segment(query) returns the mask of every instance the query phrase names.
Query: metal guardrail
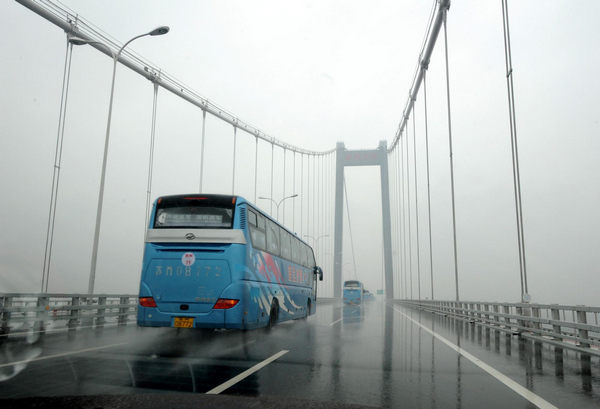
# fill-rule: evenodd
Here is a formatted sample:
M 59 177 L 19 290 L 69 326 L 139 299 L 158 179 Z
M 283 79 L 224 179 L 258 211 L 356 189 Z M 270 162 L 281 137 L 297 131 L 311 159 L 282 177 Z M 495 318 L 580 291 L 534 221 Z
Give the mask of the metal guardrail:
M 553 345 L 559 348 L 569 349 L 588 355 L 600 356 L 600 329 L 598 317 L 600 311 L 600 307 L 576 306 L 570 306 L 554 304 L 540 304 L 450 301 L 414 300 L 395 300 L 396 303 L 425 311 L 450 317 L 496 330 L 517 334 L 524 338 Z
M 0 293 L 0 343 L 10 335 L 25 335 L 31 333 L 62 331 L 73 331 L 78 328 L 91 327 L 102 327 L 106 325 L 124 325 L 134 321 L 137 313 L 138 295 L 119 295 L 101 294 L 97 295 L 81 294 L 44 294 L 22 293 Z M 130 319 L 133 314 L 134 318 Z

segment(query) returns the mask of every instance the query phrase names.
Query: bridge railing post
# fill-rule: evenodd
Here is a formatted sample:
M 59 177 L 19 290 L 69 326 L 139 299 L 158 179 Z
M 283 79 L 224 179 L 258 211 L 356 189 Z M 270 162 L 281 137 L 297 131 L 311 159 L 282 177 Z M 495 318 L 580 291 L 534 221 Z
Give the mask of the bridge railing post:
M 9 323 L 12 313 L 7 311 L 3 311 L 0 315 L 0 345 L 7 338 L 10 331 Z M 12 307 L 13 299 L 14 298 L 7 296 L 3 297 L 0 297 L 0 304 L 3 308 L 7 308 Z
M 490 324 L 489 306 L 489 304 L 485 304 L 484 307 L 485 314 L 484 315 L 486 324 Z
M 531 316 L 531 308 L 527 306 L 516 306 L 516 310 L 517 314 L 521 318 L 517 320 L 518 332 L 520 334 L 526 330 L 524 329 L 532 327 L 530 318 Z
M 76 308 L 72 308 L 70 312 L 70 314 L 71 318 L 69 320 L 67 324 L 68 330 L 70 332 L 75 331 L 77 326 L 79 325 L 79 316 L 80 310 Z M 76 307 L 80 305 L 81 305 L 81 301 L 80 297 L 76 296 L 72 297 L 71 304 L 72 307 Z
M 585 326 L 583 327 L 578 327 L 578 335 L 581 348 L 590 348 L 589 337 L 587 326 L 587 316 L 586 311 L 582 310 L 577 310 L 577 320 L 578 324 Z
M 102 327 L 106 323 L 105 314 L 106 309 L 102 307 L 106 305 L 107 296 L 101 296 L 99 297 L 98 298 L 98 306 L 95 321 L 95 323 L 97 327 Z
M 537 320 L 532 323 L 532 326 L 534 330 L 534 331 L 537 335 L 541 335 L 541 326 L 540 322 Z M 532 316 L 535 318 L 540 319 L 541 317 L 540 307 L 533 307 L 531 308 L 532 312 Z
M 120 301 L 121 307 L 119 308 L 118 325 L 126 325 L 128 320 L 129 306 L 129 297 L 120 297 Z M 127 306 L 124 305 L 127 304 Z
M 500 324 L 500 318 L 498 314 L 499 312 L 499 306 L 497 305 L 493 305 L 493 310 L 495 314 L 494 316 L 494 320 L 496 324 L 495 325 L 499 326 Z
M 509 329 L 513 326 L 512 325 L 510 318 L 510 307 L 506 305 L 503 306 L 504 319 L 505 327 Z
M 553 323 L 552 323 L 554 335 L 554 340 L 559 341 L 563 341 L 561 329 L 561 326 L 557 323 L 556 322 L 560 321 L 560 311 L 556 308 L 551 308 L 551 316 Z
M 39 333 L 41 336 L 45 331 L 45 324 L 47 317 L 48 310 L 49 304 L 49 298 L 46 296 L 39 296 L 37 302 L 37 306 L 36 317 L 33 329 L 34 333 Z

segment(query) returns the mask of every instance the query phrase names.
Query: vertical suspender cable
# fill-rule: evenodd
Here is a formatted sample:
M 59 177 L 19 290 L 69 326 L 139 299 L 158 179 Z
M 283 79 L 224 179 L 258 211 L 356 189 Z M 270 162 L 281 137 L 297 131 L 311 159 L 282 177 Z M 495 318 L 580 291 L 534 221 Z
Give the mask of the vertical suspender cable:
M 316 237 L 320 237 L 322 233 L 321 226 L 322 228 L 321 222 L 322 214 L 321 209 L 322 211 L 322 198 L 321 194 L 322 190 L 322 156 L 319 156 L 317 164 L 317 178 L 318 184 L 315 185 L 317 189 L 315 197 L 316 199 L 317 212 L 316 229 Z M 316 242 L 317 249 L 317 253 L 319 253 L 319 249 L 318 242 Z M 318 259 L 321 260 L 322 256 Z
M 396 161 L 397 185 L 398 218 L 397 223 L 398 248 L 399 262 L 401 295 L 404 299 L 405 284 L 403 280 L 405 275 L 404 272 L 404 238 L 402 234 L 403 222 L 403 210 L 404 208 L 402 200 L 403 195 L 403 191 L 401 187 L 402 181 L 401 161 L 400 154 L 401 144 L 397 144 L 396 151 Z
M 235 181 L 236 161 L 236 156 L 237 136 L 237 126 L 234 126 L 234 136 L 233 157 L 233 164 L 232 185 L 232 195 L 234 195 L 235 189 Z
M 67 41 L 63 78 L 63 84 L 61 96 L 61 101 L 59 113 L 59 120 L 56 145 L 51 196 L 45 250 L 42 280 L 41 287 L 41 292 L 47 293 L 50 269 L 56 211 L 61 164 L 64 135 L 64 129 L 67 107 L 68 93 L 73 45 Z
M 410 176 L 409 155 L 408 124 L 407 126 L 407 131 L 405 140 L 406 142 L 406 173 L 407 187 L 406 185 L 407 193 L 407 200 L 406 198 L 408 217 L 407 223 L 408 229 L 408 260 L 409 266 L 408 271 L 410 274 L 410 298 L 413 299 L 413 275 L 412 252 L 412 240 L 411 217 L 411 207 L 410 184 Z
M 270 212 L 271 218 L 273 215 L 273 208 L 272 210 L 273 202 L 273 189 L 274 161 L 274 145 L 272 142 L 272 146 L 271 165 L 271 181 L 270 196 L 271 200 L 270 207 Z
M 398 147 L 395 147 L 392 153 L 393 163 L 392 172 L 394 176 L 394 196 L 395 208 L 394 212 L 395 218 L 394 227 L 395 247 L 396 251 L 395 276 L 394 280 L 395 286 L 395 294 L 399 294 L 399 297 L 402 298 L 401 287 L 400 283 L 401 277 L 401 270 L 400 239 L 398 231 L 399 225 L 399 219 L 400 205 L 398 197 L 399 193 L 399 181 L 398 168 L 397 151 Z
M 205 136 L 206 114 L 206 110 L 204 109 L 202 110 L 203 116 L 202 134 L 201 139 L 201 162 L 200 173 L 199 192 L 202 193 L 203 191 L 203 178 L 204 160 L 205 140 Z
M 453 163 L 452 139 L 451 116 L 450 94 L 449 77 L 448 49 L 447 32 L 447 8 L 444 12 L 443 24 L 444 26 L 446 72 L 448 117 L 449 147 L 450 157 L 451 196 L 452 200 L 453 237 L 454 251 L 455 282 L 456 294 L 456 300 L 459 300 L 458 264 L 457 255 L 456 227 L 455 204 L 454 176 Z
M 258 163 L 258 142 L 259 140 L 257 135 L 255 138 L 256 142 L 255 143 L 255 163 L 254 192 L 254 203 L 258 202 L 257 201 L 257 183 Z
M 419 222 L 418 199 L 418 194 L 417 171 L 417 163 L 416 140 L 416 129 L 414 109 L 413 110 L 413 145 L 414 165 L 415 171 L 414 170 L 415 193 L 415 208 L 416 230 L 416 240 L 417 272 L 418 294 L 418 299 L 421 300 L 421 287 L 420 264 L 420 254 L 419 231 Z
M 321 190 L 321 196 L 320 200 L 321 206 L 321 219 L 320 230 L 323 235 L 327 234 L 326 233 L 325 218 L 326 214 L 325 213 L 326 209 L 325 202 L 325 192 L 326 184 L 325 177 L 326 167 L 325 169 L 326 163 L 326 156 L 321 156 L 321 178 L 320 182 Z M 325 248 L 325 242 L 321 248 L 322 257 L 321 260 L 323 260 L 326 247 Z M 329 240 L 325 240 L 326 243 Z
M 328 245 L 327 249 L 331 257 L 328 271 L 333 272 L 334 255 L 333 242 L 334 235 L 332 227 L 333 191 L 334 193 L 333 182 L 333 175 L 335 174 L 333 165 L 335 162 L 334 153 L 330 153 L 328 156 L 328 187 L 326 191 L 329 193 L 327 199 L 328 218 L 327 219 L 328 234 L 330 235 L 330 240 L 327 241 Z M 331 288 L 331 297 L 333 297 L 333 280 L 331 279 L 332 275 L 328 274 L 330 281 L 329 281 Z
M 503 12 L 503 19 L 506 67 L 506 74 L 508 94 L 509 114 L 511 138 L 513 173 L 513 179 L 515 194 L 515 200 L 517 224 L 517 233 L 519 250 L 521 293 L 522 301 L 524 295 L 528 294 L 525 253 L 522 207 L 519 165 L 517 139 L 516 116 L 514 101 L 514 94 L 513 73 L 511 52 L 510 39 L 508 9 L 507 0 L 502 0 Z
M 431 285 L 431 299 L 434 300 L 434 286 L 432 254 L 432 238 L 431 215 L 430 185 L 430 173 L 429 156 L 428 133 L 427 99 L 426 84 L 426 69 L 423 74 L 424 98 L 425 131 L 426 154 L 427 170 L 427 187 L 428 209 L 429 244 L 430 265 Z
M 319 168 L 317 161 L 317 157 L 313 155 L 313 192 L 311 197 L 311 201 L 313 205 L 313 228 L 312 232 L 313 236 L 317 237 L 317 221 L 318 217 L 317 210 L 317 200 L 318 202 L 317 193 L 319 191 L 317 188 L 317 172 Z
M 296 193 L 296 152 L 294 149 L 293 164 L 293 191 L 295 195 Z M 294 200 L 293 205 L 293 214 L 292 229 L 295 234 L 295 229 L 296 209 L 296 200 Z
M 387 156 L 388 168 L 388 180 L 390 200 L 390 217 L 391 237 L 392 259 L 392 275 L 394 275 L 395 261 L 395 257 L 393 249 L 395 248 L 395 237 L 394 233 L 395 217 L 395 206 L 394 197 L 395 193 L 394 186 L 394 175 L 393 170 L 394 166 L 393 157 L 393 151 L 391 154 L 388 150 Z M 382 273 L 382 283 L 384 276 Z M 394 276 L 392 281 L 395 282 Z M 398 294 L 395 291 L 394 294 Z
M 283 210 L 283 214 L 281 224 L 285 226 L 285 217 L 286 211 L 285 213 L 286 204 L 284 199 L 286 198 L 286 164 L 287 152 L 286 148 L 283 148 L 283 193 L 282 198 Z
M 392 173 L 388 179 L 390 184 L 391 209 L 392 245 L 392 249 L 397 248 L 396 224 L 397 220 L 396 188 L 395 158 L 394 159 L 395 151 L 392 151 L 388 156 L 388 163 L 390 163 L 388 173 Z M 399 271 L 396 267 L 398 264 L 397 252 L 392 251 L 393 258 L 392 260 L 393 270 L 394 294 L 399 294 L 397 290 L 397 282 L 396 271 Z M 382 273 L 382 289 L 383 287 L 384 276 Z
M 304 177 L 304 155 L 305 154 L 301 153 L 301 167 L 300 171 L 301 177 L 300 192 L 301 190 L 300 199 L 300 238 L 304 237 L 304 222 L 303 224 L 304 217 L 303 219 L 304 211 Z
M 351 227 L 351 221 L 348 202 L 348 194 L 345 179 L 344 177 L 344 188 L 345 194 L 346 208 L 348 217 L 349 235 L 350 235 L 351 247 L 352 256 L 354 272 L 354 279 L 357 280 L 357 272 L 355 259 L 355 255 L 353 241 L 353 237 Z
M 312 198 L 310 194 L 310 155 L 306 155 L 306 235 L 310 236 L 312 233 L 309 228 L 310 226 L 310 202 Z
M 396 257 L 395 262 L 395 269 L 394 267 L 395 274 L 394 281 L 395 285 L 394 292 L 396 294 L 401 294 L 400 290 L 401 288 L 399 285 L 400 259 L 398 249 L 399 251 L 398 223 L 399 205 L 397 197 L 398 197 L 398 177 L 397 170 L 396 147 L 392 153 L 392 158 L 393 164 L 392 168 L 393 182 L 393 190 L 394 212 L 393 210 L 394 218 L 393 228 L 394 236 L 394 245 Z
M 408 277 L 407 252 L 406 247 L 407 243 L 406 236 L 406 211 L 405 188 L 404 165 L 404 145 L 400 139 L 399 144 L 400 149 L 399 153 L 400 155 L 400 167 L 401 189 L 401 226 L 402 246 L 402 250 L 404 270 L 404 285 L 405 299 L 408 299 Z
M 153 173 L 153 160 L 154 154 L 155 136 L 156 124 L 157 106 L 157 102 L 158 84 L 154 82 L 154 90 L 153 109 L 152 116 L 151 135 L 149 156 L 148 177 L 147 188 L 146 213 L 144 228 L 144 234 L 145 234 L 150 218 L 151 206 L 150 208 L 151 202 L 152 181 Z
M 320 168 L 319 187 L 320 188 L 319 195 L 319 203 L 320 207 L 319 212 L 319 230 L 321 236 L 324 232 L 323 231 L 324 207 L 323 205 L 324 199 L 324 190 L 323 192 L 324 185 L 323 181 L 324 169 L 324 156 L 320 156 L 320 163 L 319 170 Z

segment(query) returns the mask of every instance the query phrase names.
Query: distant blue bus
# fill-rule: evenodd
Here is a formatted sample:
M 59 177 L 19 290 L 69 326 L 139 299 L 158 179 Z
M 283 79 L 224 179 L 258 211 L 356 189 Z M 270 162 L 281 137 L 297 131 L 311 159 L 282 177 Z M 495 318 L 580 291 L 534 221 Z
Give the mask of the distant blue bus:
M 364 300 L 364 289 L 363 285 L 360 281 L 354 280 L 345 281 L 343 287 L 343 301 L 345 304 L 349 304 L 353 305 L 362 304 Z
M 240 196 L 191 194 L 159 197 L 155 202 L 146 236 L 140 287 L 137 325 L 145 327 L 236 329 L 243 330 L 274 326 L 278 322 L 307 317 L 315 313 L 317 300 L 317 280 L 323 280 L 322 270 L 316 266 L 313 250 L 309 245 Z

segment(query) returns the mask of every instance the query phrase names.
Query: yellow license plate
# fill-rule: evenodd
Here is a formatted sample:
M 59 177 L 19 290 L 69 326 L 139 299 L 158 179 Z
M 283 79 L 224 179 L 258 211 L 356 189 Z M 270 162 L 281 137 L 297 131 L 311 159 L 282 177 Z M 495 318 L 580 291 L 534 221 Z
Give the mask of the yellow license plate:
M 177 328 L 193 328 L 194 318 L 180 317 L 175 317 L 174 320 L 174 327 Z

